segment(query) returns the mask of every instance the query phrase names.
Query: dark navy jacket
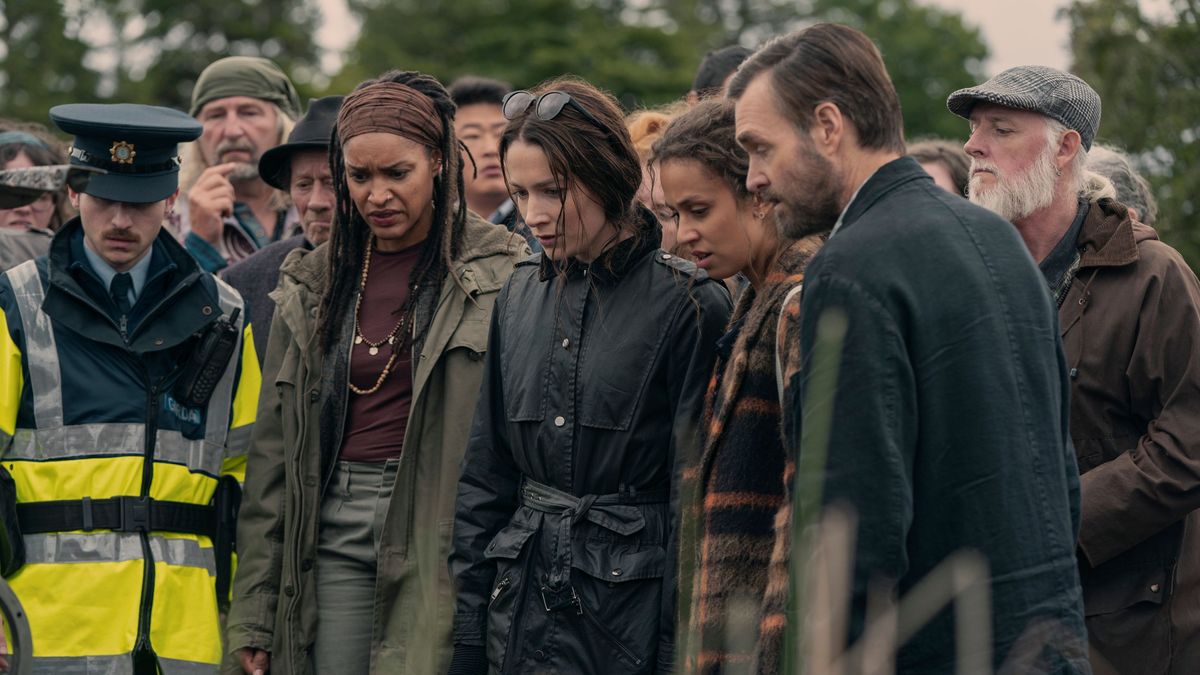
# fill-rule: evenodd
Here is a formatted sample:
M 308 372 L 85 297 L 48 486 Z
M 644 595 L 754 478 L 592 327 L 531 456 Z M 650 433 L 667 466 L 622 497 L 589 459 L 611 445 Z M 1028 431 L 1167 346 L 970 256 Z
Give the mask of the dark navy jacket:
M 990 571 L 992 654 L 998 673 L 1024 655 L 1031 659 L 1015 672 L 1089 673 L 1075 550 L 1079 519 L 1079 478 L 1068 432 L 1068 385 L 1055 311 L 1043 280 L 1013 226 L 994 214 L 939 189 L 912 158 L 901 158 L 884 165 L 867 181 L 848 208 L 842 225 L 808 267 L 800 310 L 801 371 L 789 383 L 784 424 L 791 448 L 801 448 L 801 432 L 813 415 L 833 413 L 822 502 L 850 504 L 858 516 L 849 639 L 862 637 L 868 588 L 872 581 L 892 582 L 901 598 L 954 551 L 980 552 Z M 897 673 L 955 673 L 955 627 L 951 611 L 944 611 L 898 650 Z M 848 319 L 834 396 L 813 385 L 822 375 L 812 356 L 819 318 L 838 310 Z M 1045 653 L 1014 654 L 1013 645 L 1021 635 L 1049 640 Z

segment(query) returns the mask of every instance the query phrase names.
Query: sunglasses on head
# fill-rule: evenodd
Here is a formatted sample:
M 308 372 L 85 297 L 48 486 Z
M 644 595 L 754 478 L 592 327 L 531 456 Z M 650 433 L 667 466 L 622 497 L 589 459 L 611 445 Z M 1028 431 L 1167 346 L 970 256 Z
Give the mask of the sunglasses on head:
M 559 90 L 548 91 L 536 96 L 527 90 L 518 90 L 507 94 L 502 102 L 502 110 L 506 119 L 511 120 L 518 118 L 528 110 L 530 106 L 534 105 L 534 113 L 539 120 L 548 121 L 557 117 L 565 107 L 570 107 L 578 112 L 593 125 L 607 134 L 608 130 L 598 119 L 576 101 L 566 92 Z

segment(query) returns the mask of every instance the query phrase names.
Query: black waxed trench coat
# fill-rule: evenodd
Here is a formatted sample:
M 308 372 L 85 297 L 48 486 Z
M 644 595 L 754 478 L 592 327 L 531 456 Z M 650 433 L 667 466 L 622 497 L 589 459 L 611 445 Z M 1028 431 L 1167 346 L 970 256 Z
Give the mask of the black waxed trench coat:
M 458 489 L 450 568 L 458 587 L 454 632 L 455 650 L 486 650 L 489 673 L 560 673 L 587 674 L 668 673 L 673 669 L 677 549 L 675 499 L 677 460 L 694 453 L 705 387 L 731 306 L 727 291 L 690 263 L 660 251 L 655 242 L 626 239 L 590 265 L 573 263 L 563 272 L 538 256 L 520 263 L 499 296 L 491 326 L 483 383 Z

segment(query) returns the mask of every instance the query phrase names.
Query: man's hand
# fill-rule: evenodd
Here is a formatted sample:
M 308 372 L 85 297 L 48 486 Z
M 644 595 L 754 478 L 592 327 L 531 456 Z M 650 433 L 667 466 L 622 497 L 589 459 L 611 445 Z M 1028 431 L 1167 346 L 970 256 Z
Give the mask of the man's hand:
M 220 243 L 222 232 L 222 218 L 232 214 L 235 197 L 234 187 L 227 177 L 239 164 L 231 162 L 210 167 L 203 172 L 188 193 L 188 213 L 191 231 L 214 246 Z
M 270 668 L 270 657 L 268 652 L 260 649 L 250 648 L 243 648 L 236 651 L 236 655 L 246 675 L 267 675 Z

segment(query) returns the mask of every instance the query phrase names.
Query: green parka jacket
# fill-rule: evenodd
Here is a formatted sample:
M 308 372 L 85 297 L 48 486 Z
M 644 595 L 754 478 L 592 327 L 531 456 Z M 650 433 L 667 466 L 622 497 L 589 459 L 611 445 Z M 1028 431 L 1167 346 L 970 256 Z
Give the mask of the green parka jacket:
M 412 406 L 395 487 L 380 542 L 371 673 L 437 673 L 448 667 L 453 600 L 446 564 L 458 477 L 480 383 L 491 311 L 498 292 L 517 261 L 529 253 L 524 241 L 470 213 L 460 255 L 443 286 L 425 338 L 414 361 Z M 227 627 L 227 651 L 251 647 L 270 651 L 272 675 L 312 673 L 311 650 L 318 618 L 315 583 L 321 485 L 326 484 L 321 453 L 338 452 L 341 427 L 321 429 L 322 407 L 332 405 L 345 421 L 345 369 L 332 369 L 323 357 L 316 319 L 328 281 L 328 245 L 310 251 L 294 250 L 282 264 L 279 287 L 271 294 L 277 305 L 265 358 L 259 422 L 252 438 L 238 532 L 239 565 Z M 231 657 L 226 672 L 241 673 Z

